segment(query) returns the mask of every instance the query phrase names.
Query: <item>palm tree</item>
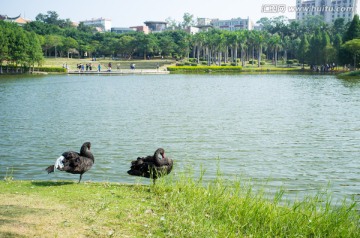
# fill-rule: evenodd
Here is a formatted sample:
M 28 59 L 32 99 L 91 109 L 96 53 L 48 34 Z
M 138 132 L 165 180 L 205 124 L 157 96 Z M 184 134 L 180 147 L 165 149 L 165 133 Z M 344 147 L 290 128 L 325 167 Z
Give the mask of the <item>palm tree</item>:
M 274 51 L 274 58 L 275 66 L 277 66 L 278 54 L 278 52 L 281 48 L 282 47 L 281 42 L 281 37 L 276 33 L 272 35 L 270 39 L 270 43 L 272 47 L 272 48 Z
M 257 46 L 258 58 L 258 67 L 260 67 L 262 51 L 264 45 L 266 45 L 267 37 L 267 33 L 263 31 L 254 31 L 254 41 L 256 48 Z
M 196 47 L 196 53 L 197 63 L 199 63 L 200 59 L 200 53 L 204 46 L 206 40 L 206 36 L 204 32 L 202 32 L 195 34 L 193 40 L 194 46 L 195 49 Z
M 238 34 L 239 34 L 239 38 L 238 45 L 240 46 L 241 52 L 241 56 L 242 66 L 245 66 L 245 56 L 244 58 L 245 51 L 247 47 L 247 31 L 239 31 Z

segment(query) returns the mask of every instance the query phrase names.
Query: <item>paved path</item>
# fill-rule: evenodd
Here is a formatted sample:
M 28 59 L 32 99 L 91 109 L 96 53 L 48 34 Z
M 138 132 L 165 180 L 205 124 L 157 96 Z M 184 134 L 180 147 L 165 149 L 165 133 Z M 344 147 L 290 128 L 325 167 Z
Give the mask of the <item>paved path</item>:
M 133 70 L 129 69 L 123 69 L 121 70 L 113 70 L 110 72 L 105 70 L 100 72 L 96 71 L 86 71 L 70 70 L 69 69 L 68 74 L 92 74 L 96 75 L 101 74 L 108 74 L 112 75 L 123 74 L 169 74 L 170 72 L 163 69 L 158 69 L 160 70 L 154 69 L 137 69 Z

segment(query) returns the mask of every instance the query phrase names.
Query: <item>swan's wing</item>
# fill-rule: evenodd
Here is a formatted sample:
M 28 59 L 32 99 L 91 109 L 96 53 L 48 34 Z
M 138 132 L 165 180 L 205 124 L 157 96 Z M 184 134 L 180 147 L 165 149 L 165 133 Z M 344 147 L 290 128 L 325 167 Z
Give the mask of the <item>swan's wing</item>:
M 61 155 L 67 160 L 71 160 L 71 159 L 79 157 L 80 155 L 79 153 L 72 151 L 69 151 L 65 152 Z

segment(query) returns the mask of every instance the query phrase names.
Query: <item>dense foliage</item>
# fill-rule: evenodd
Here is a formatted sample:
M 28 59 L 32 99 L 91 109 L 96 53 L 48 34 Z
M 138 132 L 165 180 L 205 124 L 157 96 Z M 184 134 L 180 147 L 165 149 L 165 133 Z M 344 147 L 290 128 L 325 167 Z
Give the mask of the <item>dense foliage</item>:
M 187 33 L 184 29 L 195 24 L 191 15 L 185 13 L 183 24 L 170 24 L 172 30 L 156 33 L 145 34 L 140 32 L 135 32 L 119 34 L 109 32 L 101 33 L 92 28 L 81 23 L 77 26 L 73 25 L 69 19 L 64 20 L 60 19 L 56 12 L 48 11 L 47 14 L 39 14 L 34 21 L 27 24 L 22 28 L 12 24 L 1 22 L 0 27 L 0 63 L 5 62 L 18 65 L 30 65 L 41 62 L 42 56 L 79 58 L 88 57 L 109 57 L 126 59 L 137 58 L 171 57 L 177 59 L 187 58 L 191 57 L 197 59 L 192 63 L 211 65 L 222 65 L 231 63 L 232 66 L 250 64 L 260 66 L 267 60 L 277 66 L 279 62 L 286 64 L 290 59 L 297 59 L 299 63 L 313 65 L 332 65 L 357 64 L 355 58 L 359 55 L 356 44 L 345 44 L 349 41 L 360 38 L 360 23 L 359 18 L 356 14 L 353 21 L 346 23 L 341 17 L 330 25 L 325 23 L 320 16 L 310 17 L 302 21 L 290 21 L 285 17 L 263 18 L 258 21 L 261 30 L 248 30 L 230 31 L 215 29 L 200 32 L 194 35 Z
M 35 63 L 40 63 L 43 59 L 43 55 L 38 35 L 33 32 L 26 31 L 21 28 L 15 24 L 2 21 L 0 21 L 0 66 L 6 61 L 8 65 L 23 66 L 34 66 Z

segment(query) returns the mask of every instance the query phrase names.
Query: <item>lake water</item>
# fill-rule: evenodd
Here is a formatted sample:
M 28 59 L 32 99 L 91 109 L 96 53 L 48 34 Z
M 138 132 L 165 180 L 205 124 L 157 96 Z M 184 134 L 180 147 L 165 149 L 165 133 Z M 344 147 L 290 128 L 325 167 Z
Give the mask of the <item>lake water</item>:
M 78 150 L 84 141 L 91 141 L 95 162 L 94 167 L 83 176 L 83 181 L 105 181 L 127 183 L 139 182 L 138 178 L 127 175 L 131 160 L 151 154 L 159 147 L 165 148 L 167 155 L 175 160 L 174 175 L 191 167 L 198 175 L 200 168 L 206 169 L 205 180 L 215 179 L 218 168 L 226 179 L 240 178 L 266 184 L 269 189 L 278 190 L 282 187 L 288 192 L 299 195 L 327 188 L 337 197 L 354 196 L 356 200 L 360 200 L 360 81 L 341 80 L 331 75 L 127 75 L 117 76 L 50 75 L 46 76 L 0 76 L 0 178 L 11 175 L 17 180 L 77 180 L 79 176 L 58 172 L 49 175 L 43 170 L 66 150 Z M 141 183 L 150 183 L 144 179 Z

